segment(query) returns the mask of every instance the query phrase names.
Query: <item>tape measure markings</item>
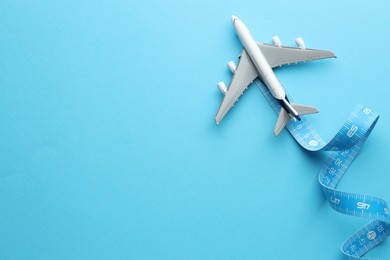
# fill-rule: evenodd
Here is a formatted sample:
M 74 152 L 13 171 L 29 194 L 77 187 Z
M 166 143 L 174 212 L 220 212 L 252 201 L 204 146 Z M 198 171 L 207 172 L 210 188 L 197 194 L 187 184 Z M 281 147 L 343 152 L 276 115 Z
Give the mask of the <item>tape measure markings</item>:
M 303 115 L 301 121 L 296 121 L 290 120 L 286 126 L 289 132 L 302 147 L 309 151 L 333 151 L 321 169 L 318 178 L 325 196 L 330 206 L 335 210 L 341 213 L 348 215 L 370 219 L 373 219 L 373 221 L 355 233 L 344 242 L 341 249 L 344 255 L 350 259 L 369 259 L 367 258 L 360 258 L 371 249 L 385 240 L 390 234 L 390 215 L 389 208 L 385 200 L 372 196 L 336 190 L 337 185 L 357 155 L 379 119 L 379 115 L 369 108 L 359 105 L 351 114 L 347 120 L 330 142 L 326 143 L 315 130 L 311 123 Z M 270 104 L 274 111 L 278 114 L 281 107 L 263 83 L 258 79 L 254 81 Z M 287 94 L 290 101 L 293 102 L 293 98 Z

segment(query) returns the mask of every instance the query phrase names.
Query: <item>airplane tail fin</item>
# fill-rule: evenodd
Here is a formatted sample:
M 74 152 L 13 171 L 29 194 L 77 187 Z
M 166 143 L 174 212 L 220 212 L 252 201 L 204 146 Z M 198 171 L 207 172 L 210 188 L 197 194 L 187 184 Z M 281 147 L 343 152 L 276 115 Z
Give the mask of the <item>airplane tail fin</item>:
M 314 107 L 302 105 L 301 104 L 291 103 L 291 106 L 297 111 L 299 115 L 303 115 L 310 114 L 318 113 L 319 111 Z
M 285 109 L 281 108 L 277 121 L 275 126 L 274 131 L 275 136 L 278 136 L 280 133 L 284 128 L 290 119 L 290 116 Z
M 283 129 L 291 118 L 291 117 L 287 111 L 283 108 L 281 108 L 277 121 L 275 126 L 274 131 L 275 136 L 278 136 Z M 319 111 L 314 107 L 307 106 L 293 103 L 291 103 L 291 105 L 296 111 L 299 115 L 304 115 L 318 113 Z

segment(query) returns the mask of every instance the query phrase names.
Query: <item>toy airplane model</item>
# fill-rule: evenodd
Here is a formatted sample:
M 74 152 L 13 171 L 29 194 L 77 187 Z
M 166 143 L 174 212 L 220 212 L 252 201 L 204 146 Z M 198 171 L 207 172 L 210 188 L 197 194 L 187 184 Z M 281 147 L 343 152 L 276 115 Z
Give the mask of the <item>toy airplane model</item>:
M 279 135 L 290 119 L 297 120 L 301 120 L 300 115 L 318 113 L 317 108 L 291 103 L 290 103 L 281 84 L 273 72 L 273 68 L 287 64 L 336 57 L 332 52 L 323 50 L 307 49 L 303 41 L 300 37 L 295 40 L 299 48 L 281 46 L 281 40 L 276 36 L 272 38 L 274 45 L 262 43 L 256 43 L 249 31 L 242 21 L 237 16 L 232 16 L 232 22 L 238 37 L 243 45 L 244 49 L 239 57 L 238 67 L 231 61 L 227 64 L 233 75 L 228 89 L 223 82 L 218 82 L 218 87 L 225 96 L 220 106 L 215 118 L 217 125 L 218 125 L 247 87 L 258 77 L 259 77 L 282 107 L 274 129 L 275 136 Z

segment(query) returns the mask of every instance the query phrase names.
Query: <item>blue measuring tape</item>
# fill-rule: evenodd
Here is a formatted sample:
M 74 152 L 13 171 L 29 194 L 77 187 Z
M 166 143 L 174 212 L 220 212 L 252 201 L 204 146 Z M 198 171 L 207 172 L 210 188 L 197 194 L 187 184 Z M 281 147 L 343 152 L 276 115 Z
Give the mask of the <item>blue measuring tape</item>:
M 352 162 L 357 155 L 379 119 L 379 115 L 369 108 L 359 105 L 353 112 L 343 126 L 331 141 L 327 143 L 319 136 L 305 116 L 302 116 L 302 121 L 296 121 L 290 120 L 286 127 L 291 134 L 300 145 L 305 149 L 311 151 L 332 151 L 330 156 L 320 171 L 318 178 L 325 196 L 330 206 L 335 210 L 343 214 L 365 218 L 373 220 L 373 221 L 355 233 L 343 243 L 341 250 L 348 259 L 370 259 L 368 258 L 360 258 L 371 249 L 385 240 L 390 234 L 390 210 L 386 202 L 382 199 L 371 196 L 341 191 L 335 188 Z M 254 81 L 278 115 L 281 107 L 263 83 L 258 79 Z M 290 101 L 294 100 L 287 94 Z

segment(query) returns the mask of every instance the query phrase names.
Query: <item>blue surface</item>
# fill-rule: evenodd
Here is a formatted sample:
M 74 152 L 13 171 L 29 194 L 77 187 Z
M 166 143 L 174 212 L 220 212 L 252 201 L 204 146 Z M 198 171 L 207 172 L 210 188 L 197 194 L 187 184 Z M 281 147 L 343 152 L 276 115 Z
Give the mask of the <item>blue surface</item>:
M 216 86 L 219 80 L 229 81 L 230 74 L 224 64 L 239 54 L 242 48 L 231 25 L 230 17 L 233 13 L 243 20 L 258 41 L 267 41 L 277 33 L 285 45 L 292 45 L 296 36 L 303 36 L 308 47 L 329 49 L 337 53 L 338 59 L 285 67 L 276 71 L 277 75 L 298 103 L 317 106 L 322 113 L 309 117 L 315 128 L 329 141 L 358 103 L 364 103 L 379 112 L 381 118 L 360 154 L 342 181 L 339 189 L 377 196 L 390 202 L 390 165 L 388 161 L 390 116 L 388 63 L 390 59 L 388 25 L 390 3 L 384 0 L 369 4 L 352 1 L 295 1 L 290 3 L 279 1 L 212 1 L 72 1 L 2 0 L 0 4 L 0 243 L 0 259 L 251 259 L 276 258 L 305 259 L 314 256 L 318 259 L 341 259 L 340 246 L 347 237 L 370 221 L 336 213 L 327 205 L 317 180 L 318 172 L 327 157 L 327 153 L 309 153 L 300 148 L 285 130 L 277 139 L 272 135 L 276 117 L 257 87 L 250 87 L 218 128 L 213 119 L 222 98 Z M 386 241 L 367 256 L 390 257 L 390 242 Z M 301 192 L 291 196 L 297 188 Z

